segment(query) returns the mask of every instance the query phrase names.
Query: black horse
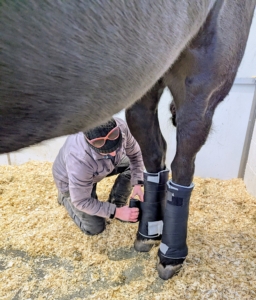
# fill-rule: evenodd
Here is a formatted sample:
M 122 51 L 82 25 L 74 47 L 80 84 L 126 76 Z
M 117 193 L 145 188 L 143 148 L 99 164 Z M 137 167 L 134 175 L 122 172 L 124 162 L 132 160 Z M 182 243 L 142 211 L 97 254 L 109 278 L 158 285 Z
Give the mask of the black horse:
M 134 104 L 126 112 L 127 120 L 133 134 L 140 144 L 146 169 L 145 176 L 145 201 L 142 205 L 143 214 L 134 247 L 139 251 L 148 251 L 157 240 L 162 240 L 160 245 L 158 271 L 161 278 L 168 279 L 180 268 L 188 252 L 186 241 L 189 200 L 193 186 L 194 162 L 197 153 L 207 138 L 216 106 L 224 99 L 231 87 L 243 55 L 254 11 L 256 0 L 242 2 L 238 0 L 176 0 L 86 1 L 47 1 L 20 0 L 16 1 L 1 1 L 0 12 L 0 153 L 10 152 L 43 140 L 88 129 L 106 120 L 115 113 Z M 177 151 L 171 166 L 172 180 L 168 181 L 168 170 L 165 165 L 166 144 L 161 134 L 157 117 L 157 106 L 163 90 L 167 86 L 171 90 L 174 100 L 177 128 Z
M 161 278 L 168 279 L 179 270 L 187 254 L 187 247 L 186 243 L 189 200 L 193 186 L 192 182 L 194 173 L 196 155 L 207 139 L 212 122 L 213 115 L 217 106 L 226 96 L 231 88 L 244 52 L 244 47 L 237 49 L 235 40 L 230 36 L 224 37 L 222 33 L 229 29 L 225 19 L 225 8 L 222 3 L 218 3 L 209 15 L 204 25 L 196 36 L 174 64 L 149 92 L 126 111 L 127 122 L 132 133 L 140 145 L 146 170 L 145 177 L 145 192 L 144 199 L 150 203 L 141 209 L 145 211 L 145 218 L 141 220 L 134 247 L 139 251 L 149 251 L 154 243 L 161 239 L 163 243 L 160 245 L 158 271 Z M 162 182 L 166 180 L 165 166 L 166 150 L 167 146 L 159 126 L 157 107 L 165 86 L 169 88 L 173 96 L 173 101 L 170 106 L 173 124 L 177 127 L 177 145 L 176 154 L 171 165 L 172 179 L 167 186 L 167 204 L 164 200 Z M 159 234 L 153 235 L 148 234 L 148 221 L 152 222 L 164 219 L 163 237 Z M 152 202 L 163 206 L 163 210 L 148 215 L 148 210 L 151 210 Z M 147 180 L 148 176 L 147 172 L 159 177 L 159 183 L 153 183 Z M 243 33 L 240 37 L 243 45 L 245 45 L 247 38 Z M 244 21 L 249 21 L 244 14 Z

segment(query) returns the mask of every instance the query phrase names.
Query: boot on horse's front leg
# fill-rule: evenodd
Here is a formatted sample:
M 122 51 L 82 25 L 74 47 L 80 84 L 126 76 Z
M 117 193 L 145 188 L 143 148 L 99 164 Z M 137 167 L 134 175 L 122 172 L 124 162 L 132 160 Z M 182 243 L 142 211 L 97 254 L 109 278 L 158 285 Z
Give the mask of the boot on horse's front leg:
M 194 186 L 193 182 L 190 186 L 183 186 L 173 183 L 171 180 L 167 182 L 167 199 L 165 209 L 164 220 L 164 224 L 162 236 L 162 241 L 158 252 L 159 260 L 157 266 L 158 273 L 160 278 L 166 280 L 171 278 L 175 273 L 179 271 L 188 253 L 188 248 L 186 243 L 187 233 L 187 224 L 189 212 L 189 203 L 190 197 Z
M 157 173 L 150 173 L 144 172 L 144 202 L 140 202 L 140 215 L 141 215 L 136 239 L 134 245 L 135 250 L 141 252 L 146 252 L 150 251 L 154 244 L 159 244 L 161 237 L 163 225 L 163 216 L 165 204 L 166 190 L 166 183 L 168 180 L 169 170 L 166 169 Z

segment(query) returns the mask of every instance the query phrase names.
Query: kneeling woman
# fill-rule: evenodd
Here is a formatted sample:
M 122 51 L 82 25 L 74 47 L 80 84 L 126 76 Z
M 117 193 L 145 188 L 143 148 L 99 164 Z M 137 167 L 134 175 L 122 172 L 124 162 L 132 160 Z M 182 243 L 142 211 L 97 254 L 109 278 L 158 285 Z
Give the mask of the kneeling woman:
M 143 192 L 141 187 L 143 184 L 143 163 L 141 151 L 139 145 L 131 134 L 127 125 L 124 121 L 118 118 L 113 118 L 106 123 L 86 132 L 81 132 L 69 136 L 60 151 L 54 162 L 52 171 L 55 183 L 58 189 L 58 203 L 64 205 L 67 211 L 78 227 L 86 234 L 93 235 L 101 233 L 105 228 L 105 218 L 117 218 L 124 221 L 136 222 L 139 214 L 138 208 L 130 208 L 126 205 L 129 196 L 134 197 L 138 195 L 141 201 L 143 201 Z M 113 186 L 107 202 L 103 202 L 98 200 L 96 191 L 97 183 L 107 176 L 110 176 L 119 174 Z

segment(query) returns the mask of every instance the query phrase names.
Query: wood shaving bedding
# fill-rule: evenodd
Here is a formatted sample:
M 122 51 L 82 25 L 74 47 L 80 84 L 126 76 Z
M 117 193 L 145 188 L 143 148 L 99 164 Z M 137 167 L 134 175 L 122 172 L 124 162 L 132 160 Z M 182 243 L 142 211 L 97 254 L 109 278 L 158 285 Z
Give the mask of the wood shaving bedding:
M 57 193 L 51 173 L 52 163 L 30 162 L 19 166 L 0 166 L 0 299 L 151 299 L 256 299 L 256 199 L 247 193 L 244 183 L 241 179 L 226 180 L 194 178 L 195 187 L 191 197 L 188 230 L 188 238 L 189 254 L 181 271 L 172 280 L 164 281 L 159 278 L 156 269 L 158 247 L 154 247 L 149 253 L 138 253 L 132 248 L 138 224 L 127 223 L 116 220 L 107 220 L 107 229 L 99 236 L 86 236 L 76 226 L 63 207 L 57 204 Z M 109 177 L 98 183 L 97 190 L 99 199 L 106 200 L 116 177 Z

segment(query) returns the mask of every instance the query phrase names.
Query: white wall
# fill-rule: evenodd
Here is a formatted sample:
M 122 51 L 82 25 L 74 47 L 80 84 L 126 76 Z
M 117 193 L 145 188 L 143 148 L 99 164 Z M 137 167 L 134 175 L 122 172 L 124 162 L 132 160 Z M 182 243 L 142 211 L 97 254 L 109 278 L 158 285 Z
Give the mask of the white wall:
M 256 12 L 255 10 L 254 15 L 253 23 L 250 31 L 249 40 L 248 38 L 247 46 L 244 57 L 243 62 L 240 66 L 237 76 L 242 77 L 254 77 L 256 81 L 256 38 L 255 40 L 256 32 Z M 246 166 L 244 177 L 244 181 L 246 185 L 247 189 L 249 193 L 256 197 L 256 122 L 255 122 L 253 134 L 250 147 L 248 159 Z
M 213 177 L 223 179 L 236 178 L 238 175 L 243 148 L 253 97 L 255 86 L 253 85 L 246 85 L 234 84 L 229 94 L 224 101 L 216 109 L 213 119 L 213 124 L 208 139 L 197 155 L 196 162 L 195 175 L 203 177 Z M 175 154 L 176 148 L 176 129 L 171 125 L 170 118 L 170 114 L 168 110 L 168 106 L 171 101 L 171 96 L 168 90 L 165 90 L 160 103 L 159 112 L 161 128 L 168 145 L 167 165 L 169 166 Z
M 53 162 L 58 153 L 59 150 L 64 143 L 66 137 L 62 137 L 54 139 L 45 141 L 39 144 L 22 149 L 18 151 L 9 153 L 9 162 L 13 165 L 18 165 L 26 162 L 31 160 L 44 161 L 48 161 Z
M 252 195 L 256 197 L 256 123 L 255 123 L 253 135 L 252 137 L 250 150 L 248 159 L 245 172 L 244 181 L 246 185 L 248 192 L 252 194 Z
M 244 56 L 240 66 L 238 70 L 237 77 L 240 78 L 249 78 L 254 77 L 256 78 L 256 27 L 256 9 L 254 12 L 254 16 L 251 27 L 250 32 L 247 43 Z
M 8 165 L 8 158 L 6 154 L 2 155 L 0 155 L 0 165 Z

